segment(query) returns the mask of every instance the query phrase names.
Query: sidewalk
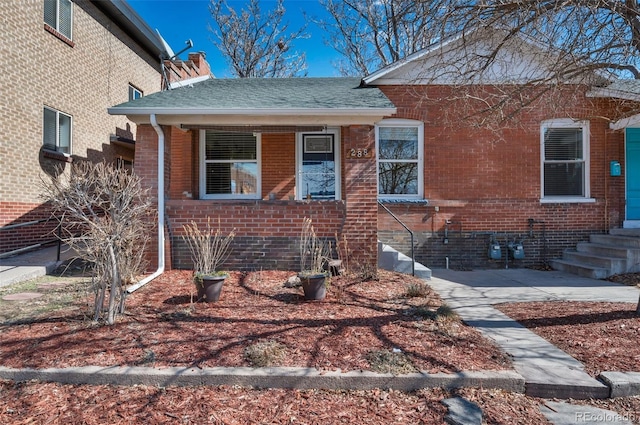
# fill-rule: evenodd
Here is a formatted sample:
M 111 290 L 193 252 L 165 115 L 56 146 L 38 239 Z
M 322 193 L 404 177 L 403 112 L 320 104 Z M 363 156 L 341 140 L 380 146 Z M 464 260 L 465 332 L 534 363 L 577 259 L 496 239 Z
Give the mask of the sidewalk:
M 541 271 L 526 269 L 460 271 L 444 270 L 434 270 L 430 285 L 461 317 L 468 325 L 473 326 L 495 342 L 512 357 L 515 369 L 525 380 L 525 394 L 543 398 L 607 398 L 615 394 L 619 387 L 638 387 L 639 374 L 624 374 L 608 373 L 606 377 L 617 377 L 618 381 L 606 385 L 587 374 L 580 362 L 494 308 L 493 304 L 510 302 L 549 301 L 593 301 L 637 303 L 640 291 L 636 288 L 605 281 L 579 277 L 561 272 Z M 548 403 L 542 411 L 553 424 L 595 423 L 622 424 L 630 422 L 613 412 L 596 409 L 587 412 L 584 406 L 576 406 L 565 403 L 552 403 L 553 407 Z M 586 416 L 596 419 L 586 422 Z
M 0 287 L 36 278 L 47 274 L 54 270 L 60 263 L 73 257 L 73 253 L 68 249 L 66 245 L 61 245 L 60 262 L 57 261 L 57 252 L 58 246 L 55 244 L 44 248 L 6 258 L 0 259 Z

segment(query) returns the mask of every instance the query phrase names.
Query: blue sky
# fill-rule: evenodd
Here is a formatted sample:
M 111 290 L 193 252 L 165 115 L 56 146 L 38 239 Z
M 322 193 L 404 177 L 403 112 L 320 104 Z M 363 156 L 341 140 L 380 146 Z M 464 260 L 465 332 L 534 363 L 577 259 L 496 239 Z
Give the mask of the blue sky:
M 163 37 L 169 44 L 175 53 L 186 47 L 185 40 L 192 39 L 194 47 L 180 56 L 186 59 L 186 53 L 190 51 L 204 51 L 213 73 L 218 78 L 230 77 L 227 63 L 212 42 L 214 35 L 209 31 L 208 26 L 212 21 L 208 8 L 209 0 L 128 0 L 129 4 L 148 24 L 153 30 L 158 29 Z M 334 68 L 333 64 L 339 57 L 338 53 L 331 47 L 326 46 L 322 32 L 314 23 L 308 23 L 307 32 L 310 36 L 308 39 L 300 40 L 293 46 L 293 50 L 306 53 L 309 77 L 332 76 L 339 76 L 338 71 Z M 303 12 L 314 18 L 324 18 L 328 16 L 317 0 L 285 0 L 286 16 L 290 29 L 297 29 L 304 21 Z M 260 0 L 261 10 L 270 10 L 275 4 L 274 0 Z M 243 8 L 245 1 L 229 0 L 229 4 L 237 10 Z

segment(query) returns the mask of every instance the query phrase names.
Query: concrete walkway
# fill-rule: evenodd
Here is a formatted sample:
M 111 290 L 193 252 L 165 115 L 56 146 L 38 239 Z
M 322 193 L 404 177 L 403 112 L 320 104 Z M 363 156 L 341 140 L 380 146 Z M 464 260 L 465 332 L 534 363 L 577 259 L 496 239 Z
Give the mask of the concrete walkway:
M 604 301 L 638 303 L 639 289 L 605 281 L 583 278 L 560 272 L 523 269 L 505 270 L 460 271 L 444 270 L 433 270 L 433 277 L 429 283 L 466 323 L 477 328 L 486 336 L 492 339 L 513 358 L 515 370 L 525 378 L 526 395 L 547 398 L 605 398 L 610 396 L 610 388 L 586 373 L 582 364 L 569 355 L 492 307 L 493 303 L 561 300 L 570 301 Z

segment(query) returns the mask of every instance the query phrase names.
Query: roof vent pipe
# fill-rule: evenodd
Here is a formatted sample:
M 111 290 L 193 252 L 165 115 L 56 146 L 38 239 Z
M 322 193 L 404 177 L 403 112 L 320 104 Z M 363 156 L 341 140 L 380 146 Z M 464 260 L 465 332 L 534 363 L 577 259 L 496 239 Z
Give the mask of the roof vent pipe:
M 127 293 L 131 293 L 138 289 L 162 274 L 165 267 L 165 253 L 164 249 L 165 245 L 164 234 L 165 209 L 164 186 L 164 150 L 165 140 L 163 131 L 157 122 L 155 114 L 150 114 L 150 122 L 158 136 L 158 167 L 157 171 L 158 177 L 158 220 L 157 224 L 158 230 L 158 269 L 152 274 L 143 279 L 137 283 L 127 288 Z

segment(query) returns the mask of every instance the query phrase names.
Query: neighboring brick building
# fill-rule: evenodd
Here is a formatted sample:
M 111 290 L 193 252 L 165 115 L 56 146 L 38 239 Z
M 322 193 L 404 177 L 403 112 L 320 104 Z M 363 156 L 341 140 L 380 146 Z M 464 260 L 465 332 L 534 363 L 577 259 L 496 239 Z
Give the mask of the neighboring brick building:
M 18 2 L 0 2 L 0 13 L 5 24 L 0 37 L 4 59 L 0 105 L 3 112 L 0 122 L 0 228 L 0 254 L 52 239 L 49 226 L 38 225 L 18 228 L 12 228 L 17 224 L 49 218 L 48 210 L 42 206 L 40 184 L 41 178 L 54 173 L 56 167 L 68 168 L 73 159 L 106 160 L 130 167 L 134 160 L 136 125 L 124 117 L 108 115 L 107 110 L 109 106 L 161 90 L 161 55 L 166 55 L 162 44 L 156 33 L 124 1 L 52 0 L 32 0 Z M 200 62 L 204 76 L 210 73 L 201 54 L 196 54 L 183 65 L 185 72 L 199 75 L 200 69 L 193 66 L 194 60 Z
M 508 243 L 524 244 L 526 258 L 511 261 L 517 266 L 540 264 L 593 233 L 600 233 L 636 222 L 625 213 L 624 176 L 610 176 L 610 161 L 624 161 L 624 131 L 610 129 L 604 118 L 615 101 L 588 96 L 589 86 L 566 86 L 576 99 L 576 108 L 560 116 L 540 103 L 522 112 L 520 127 L 497 132 L 450 119 L 469 105 L 436 100 L 450 98 L 455 86 L 431 80 L 428 84 L 416 76 L 429 71 L 427 50 L 362 79 L 335 78 L 212 80 L 116 106 L 109 113 L 127 116 L 139 125 L 136 170 L 154 190 L 163 182 L 166 245 L 165 258 L 168 267 L 191 268 L 188 253 L 181 238 L 183 225 L 193 220 L 203 224 L 207 217 L 220 218 L 224 230 L 236 229 L 237 235 L 227 267 L 239 269 L 296 268 L 298 263 L 297 241 L 304 217 L 310 217 L 322 236 L 347 241 L 353 255 L 351 266 L 376 266 L 378 239 L 409 253 L 408 233 L 377 203 L 381 201 L 417 235 L 417 260 L 434 267 L 505 267 L 508 255 L 494 261 L 487 255 L 492 238 L 506 251 Z M 526 62 L 538 72 L 545 66 L 534 59 Z M 158 183 L 158 157 L 165 179 Z

